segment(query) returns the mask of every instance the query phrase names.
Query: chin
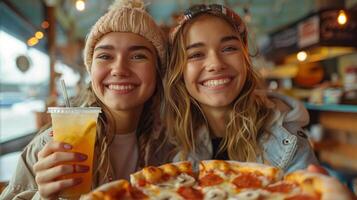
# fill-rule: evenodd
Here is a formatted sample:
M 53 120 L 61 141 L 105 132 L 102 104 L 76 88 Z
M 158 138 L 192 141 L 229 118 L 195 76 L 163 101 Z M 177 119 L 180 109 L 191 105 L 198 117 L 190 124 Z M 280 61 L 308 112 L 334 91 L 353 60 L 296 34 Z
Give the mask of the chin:
M 217 101 L 215 102 L 204 102 L 200 103 L 201 105 L 205 105 L 212 108 L 221 108 L 225 107 L 230 106 L 232 102 L 224 101 Z
M 222 98 L 215 98 L 211 99 L 211 101 L 207 102 L 209 101 L 204 102 L 203 100 L 203 103 L 210 106 L 211 107 L 225 107 L 231 105 L 233 103 L 234 99 L 226 98 L 228 97 L 224 97 Z
M 124 104 L 120 103 L 116 104 L 110 103 L 112 104 L 106 104 L 109 109 L 117 111 L 125 110 L 130 109 L 131 106 L 129 105 Z
M 224 102 L 220 102 L 218 103 L 212 104 L 211 107 L 218 107 L 216 108 L 221 107 L 226 107 L 232 104 Z

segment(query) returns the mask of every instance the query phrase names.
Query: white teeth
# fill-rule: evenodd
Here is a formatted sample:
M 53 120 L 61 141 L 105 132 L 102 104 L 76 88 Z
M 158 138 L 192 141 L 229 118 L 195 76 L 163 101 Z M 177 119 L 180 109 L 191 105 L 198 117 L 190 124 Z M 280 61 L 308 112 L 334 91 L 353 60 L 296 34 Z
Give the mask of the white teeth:
M 203 85 L 209 87 L 213 87 L 225 84 L 231 81 L 231 79 L 227 78 L 223 79 L 213 80 L 210 80 L 203 82 Z
M 134 87 L 134 85 L 109 85 L 108 88 L 112 90 L 127 91 L 132 90 Z

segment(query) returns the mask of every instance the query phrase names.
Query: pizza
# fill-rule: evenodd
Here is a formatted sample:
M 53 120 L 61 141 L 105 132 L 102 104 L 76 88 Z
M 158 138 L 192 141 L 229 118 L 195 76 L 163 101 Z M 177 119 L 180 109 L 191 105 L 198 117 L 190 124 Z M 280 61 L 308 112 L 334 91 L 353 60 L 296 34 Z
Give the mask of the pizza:
M 348 200 L 352 199 L 347 189 L 338 181 L 335 178 L 316 173 L 300 170 L 284 175 L 280 169 L 272 166 L 256 163 L 232 161 L 212 160 L 206 160 L 200 162 L 198 170 L 194 170 L 191 163 L 187 161 L 162 165 L 157 167 L 149 166 L 131 175 L 130 179 L 130 183 L 125 180 L 120 180 L 105 184 L 86 195 L 81 199 L 90 200 L 129 200 L 138 199 L 149 200 L 153 199 L 158 200 L 258 200 Z

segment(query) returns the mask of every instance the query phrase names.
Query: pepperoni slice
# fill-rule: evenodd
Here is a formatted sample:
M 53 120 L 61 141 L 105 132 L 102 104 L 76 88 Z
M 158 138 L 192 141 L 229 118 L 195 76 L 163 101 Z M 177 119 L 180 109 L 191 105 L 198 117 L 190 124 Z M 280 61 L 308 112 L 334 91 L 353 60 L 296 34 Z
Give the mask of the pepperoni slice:
M 133 187 L 131 191 L 131 197 L 134 199 L 143 199 L 148 197 L 142 192 L 142 191 L 137 188 Z
M 138 180 L 138 185 L 141 187 L 145 186 L 147 182 L 145 181 L 147 180 L 141 179 Z
M 280 182 L 280 183 L 272 185 L 267 186 L 265 189 L 266 190 L 272 192 L 284 193 L 288 193 L 292 191 L 295 187 L 296 189 L 296 185 L 291 183 L 284 182 Z
M 115 191 L 115 194 L 114 192 L 113 196 L 115 199 L 120 199 L 124 198 L 126 194 L 126 190 L 122 189 L 121 190 Z
M 171 177 L 169 174 L 165 173 L 164 173 L 162 177 L 161 177 L 163 181 L 166 181 L 170 179 Z
M 221 183 L 225 180 L 224 179 L 217 175 L 213 173 L 209 173 L 204 176 L 205 177 L 200 178 L 199 182 L 200 186 L 204 187 L 216 185 Z
M 179 194 L 185 199 L 188 200 L 199 200 L 203 199 L 203 194 L 198 190 L 191 187 L 180 187 L 177 192 Z
M 297 195 L 283 199 L 286 200 L 320 200 L 320 198 L 315 196 L 306 195 L 302 194 L 299 194 Z
M 232 182 L 238 189 L 247 188 L 261 188 L 262 186 L 261 180 L 254 174 L 250 173 L 244 173 L 234 179 Z

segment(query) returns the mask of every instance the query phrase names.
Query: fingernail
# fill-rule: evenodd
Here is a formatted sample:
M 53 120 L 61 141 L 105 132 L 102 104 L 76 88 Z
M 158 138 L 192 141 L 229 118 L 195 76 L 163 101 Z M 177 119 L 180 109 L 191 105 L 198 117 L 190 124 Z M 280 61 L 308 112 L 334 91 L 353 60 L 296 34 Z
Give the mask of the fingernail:
M 66 149 L 71 149 L 72 147 L 72 146 L 68 144 L 64 144 L 63 147 Z
M 82 160 L 86 160 L 87 158 L 87 156 L 83 154 L 78 154 L 79 159 Z
M 90 167 L 82 165 L 78 165 L 76 172 L 86 172 L 90 169 L 88 168 Z

